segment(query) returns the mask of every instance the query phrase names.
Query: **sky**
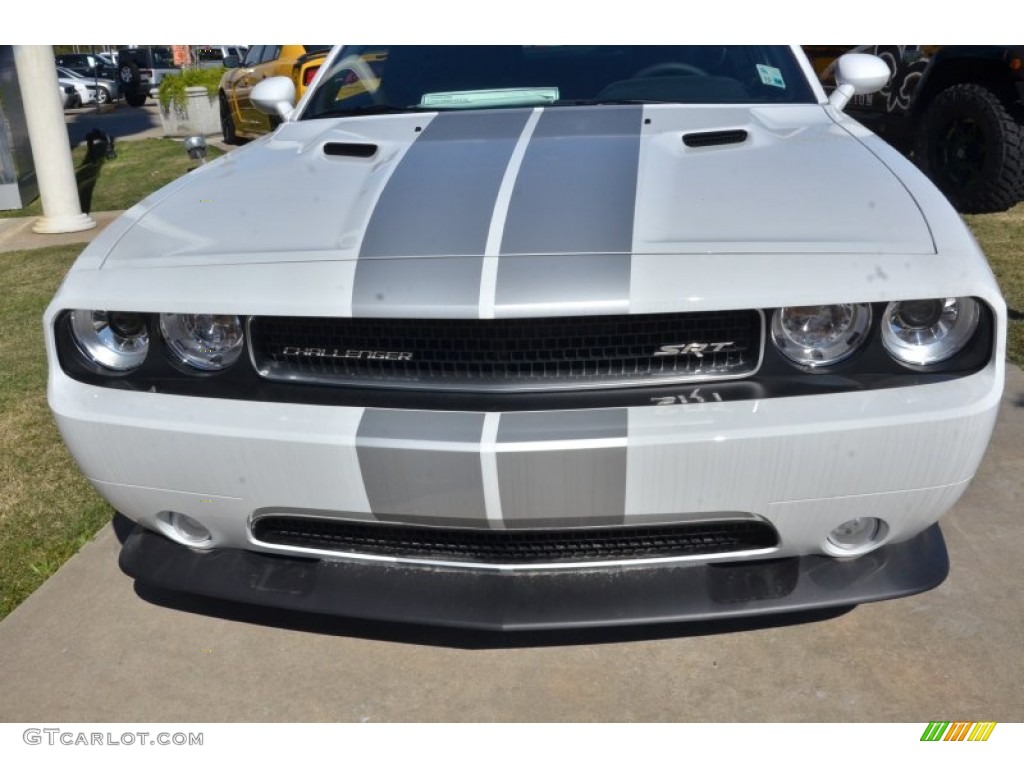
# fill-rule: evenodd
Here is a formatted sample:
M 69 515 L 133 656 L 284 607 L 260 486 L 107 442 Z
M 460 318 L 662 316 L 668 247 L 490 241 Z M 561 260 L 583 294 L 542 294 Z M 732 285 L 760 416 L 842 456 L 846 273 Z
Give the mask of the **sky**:
M 253 13 L 251 3 L 129 3 L 130 12 L 85 13 L 80 0 L 48 0 L 47 24 L 40 23 L 38 15 L 15 17 L 4 11 L 0 42 L 20 44 L 74 44 L 106 39 L 135 44 L 207 44 L 221 38 L 226 43 L 251 44 L 255 40 L 287 39 L 323 42 L 325 30 L 337 29 L 336 40 L 420 43 L 701 43 L 769 43 L 828 44 L 873 40 L 878 44 L 917 39 L 920 43 L 1006 43 L 996 37 L 1009 29 L 1024 30 L 1024 12 L 1008 10 L 1014 3 L 1000 5 L 994 0 L 972 0 L 967 14 L 962 4 L 952 5 L 955 13 L 945 12 L 933 3 L 910 3 L 891 0 L 810 0 L 687 2 L 609 2 L 573 0 L 517 0 L 508 3 L 455 0 L 345 2 L 310 0 L 301 4 L 269 3 L 278 13 Z M 1012 24 L 1006 17 L 1012 12 L 1017 18 Z

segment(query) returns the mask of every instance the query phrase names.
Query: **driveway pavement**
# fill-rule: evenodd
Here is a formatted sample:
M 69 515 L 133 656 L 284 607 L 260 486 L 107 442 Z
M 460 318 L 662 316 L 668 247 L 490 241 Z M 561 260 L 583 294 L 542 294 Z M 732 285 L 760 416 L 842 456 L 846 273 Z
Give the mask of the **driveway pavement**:
M 1024 373 L 1013 366 L 992 444 L 972 486 L 942 523 L 953 566 L 948 580 L 930 593 L 787 623 L 746 622 L 504 636 L 374 624 L 266 611 L 139 589 L 116 565 L 123 520 L 115 520 L 0 625 L 0 722 L 420 721 L 889 721 L 925 723 L 932 720 L 1024 721 L 1024 590 L 1024 526 L 1020 525 L 1024 501 Z
M 99 128 L 115 138 L 115 142 L 125 139 L 158 138 L 164 135 L 157 102 L 150 98 L 145 105 L 137 108 L 128 106 L 123 100 L 109 107 L 98 108 L 91 106 L 65 112 L 65 119 L 71 144 L 73 148 L 83 142 L 87 133 L 95 128 Z

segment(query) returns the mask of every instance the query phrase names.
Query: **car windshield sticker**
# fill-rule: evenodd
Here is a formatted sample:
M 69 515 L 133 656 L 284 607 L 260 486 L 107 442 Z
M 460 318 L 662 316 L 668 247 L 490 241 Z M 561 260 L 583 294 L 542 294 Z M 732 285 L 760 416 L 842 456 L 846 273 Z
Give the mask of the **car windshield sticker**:
M 560 90 L 556 87 L 543 87 L 541 88 L 518 88 L 437 92 L 424 94 L 419 106 L 430 108 L 447 108 L 451 109 L 510 106 L 544 105 L 558 101 Z
M 777 68 L 761 64 L 757 64 L 757 68 L 761 81 L 766 85 L 781 88 L 786 88 L 785 83 L 780 70 Z

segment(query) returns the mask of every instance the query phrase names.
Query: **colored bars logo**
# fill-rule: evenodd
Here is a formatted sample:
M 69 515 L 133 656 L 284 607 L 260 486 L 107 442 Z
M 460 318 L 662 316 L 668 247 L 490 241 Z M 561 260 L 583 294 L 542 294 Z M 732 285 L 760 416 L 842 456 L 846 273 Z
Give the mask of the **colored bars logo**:
M 993 722 L 930 722 L 921 737 L 920 741 L 987 741 L 997 723 Z

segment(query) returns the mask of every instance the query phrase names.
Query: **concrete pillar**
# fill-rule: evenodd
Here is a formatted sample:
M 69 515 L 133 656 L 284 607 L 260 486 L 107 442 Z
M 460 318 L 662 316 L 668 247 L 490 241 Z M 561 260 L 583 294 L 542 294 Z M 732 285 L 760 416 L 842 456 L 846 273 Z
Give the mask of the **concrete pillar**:
M 26 116 L 26 120 L 44 215 L 31 227 L 37 233 L 59 233 L 80 231 L 95 227 L 97 222 L 82 212 L 63 109 L 59 95 L 53 48 L 48 45 L 14 45 L 15 63 Z

